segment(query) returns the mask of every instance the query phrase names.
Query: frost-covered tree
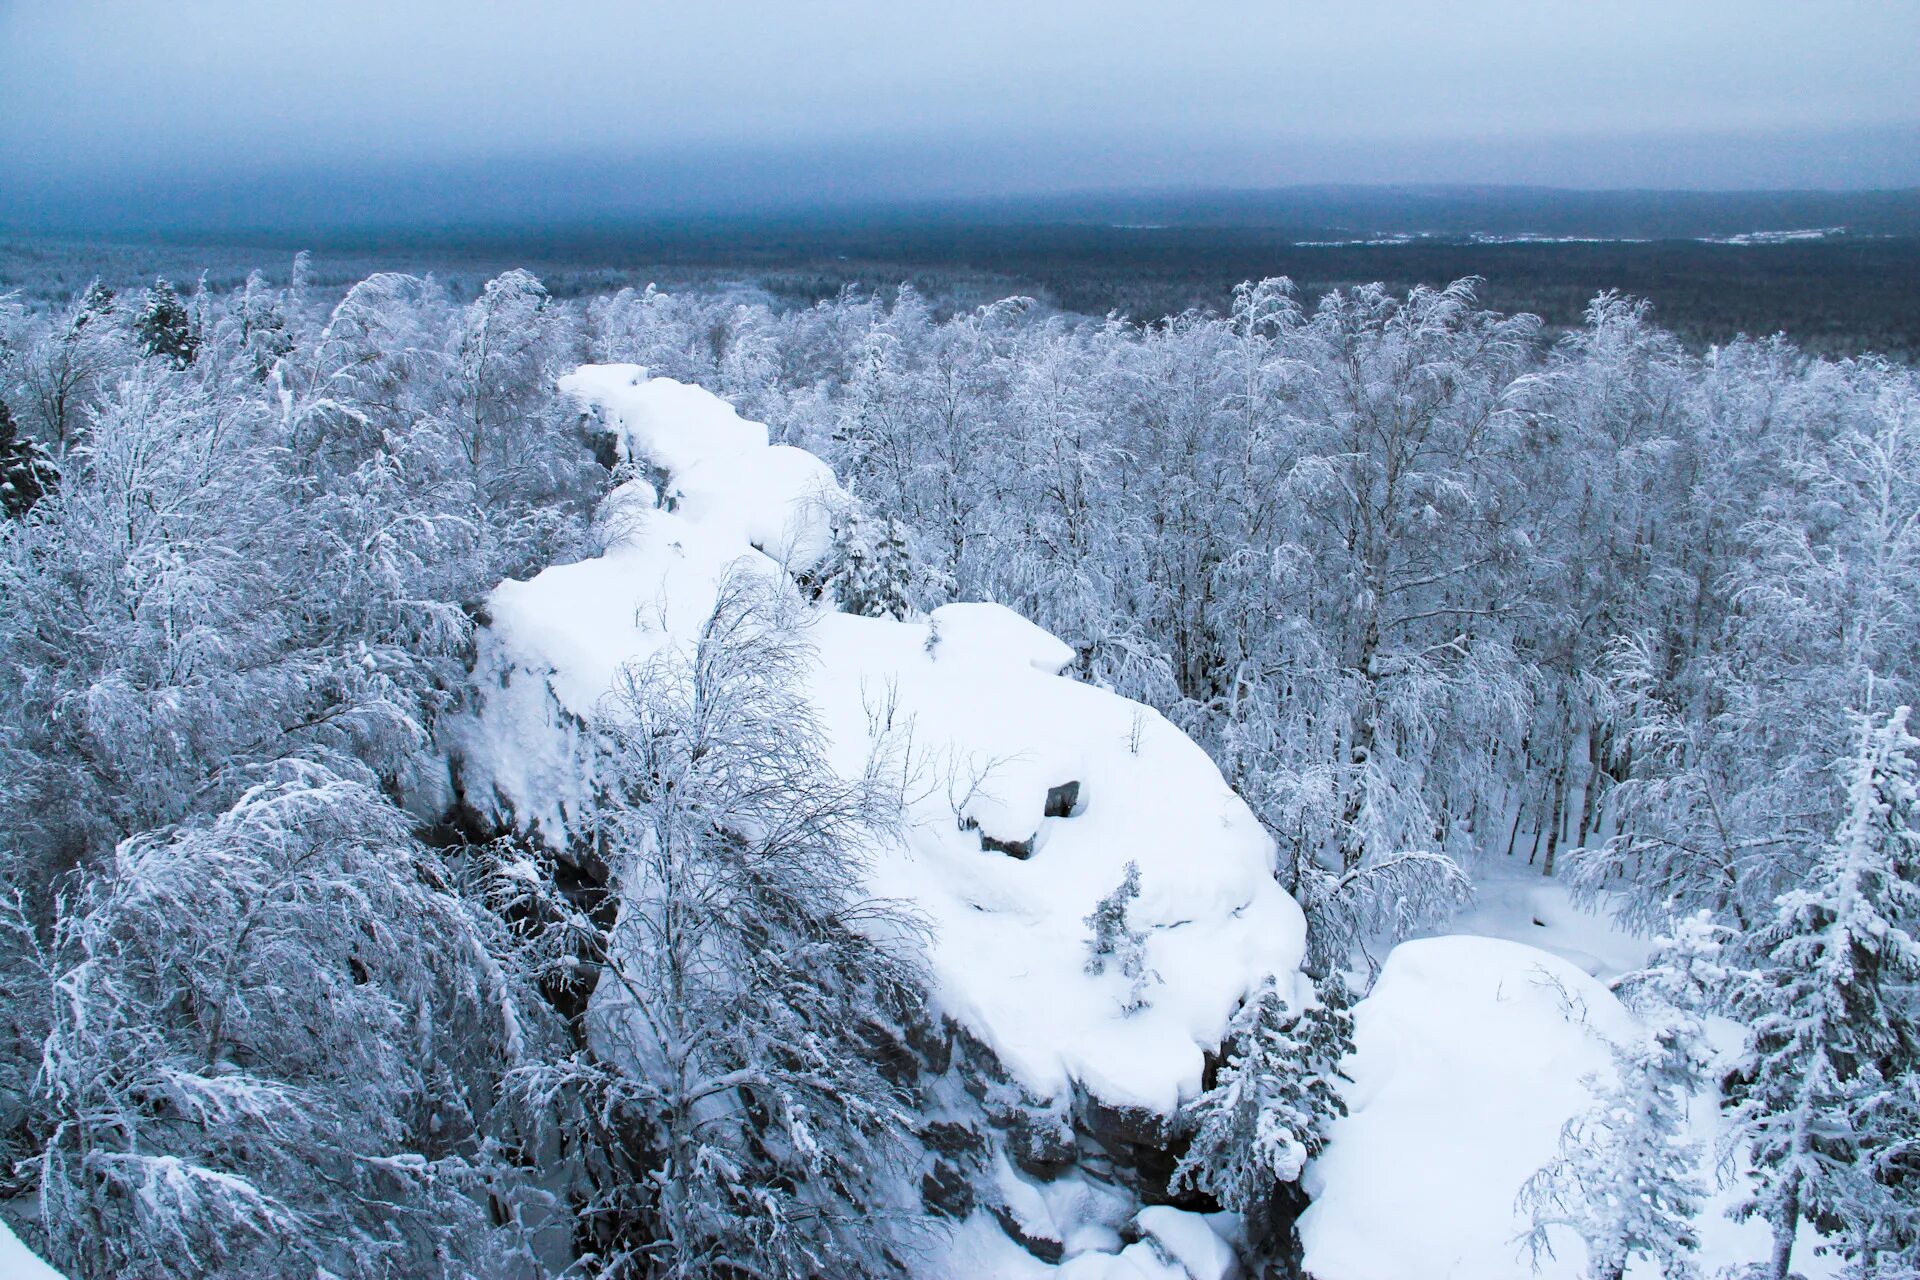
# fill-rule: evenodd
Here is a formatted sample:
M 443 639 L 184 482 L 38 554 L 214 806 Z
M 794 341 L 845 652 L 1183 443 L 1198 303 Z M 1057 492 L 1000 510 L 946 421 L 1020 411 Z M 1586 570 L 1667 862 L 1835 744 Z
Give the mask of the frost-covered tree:
M 1650 549 L 1652 619 L 1613 642 L 1609 674 L 1624 783 L 1617 791 L 1618 834 L 1575 859 L 1575 887 L 1590 895 L 1628 884 L 1612 901 L 1633 924 L 1651 925 L 1668 902 L 1709 909 L 1740 930 L 1759 926 L 1779 893 L 1803 883 L 1842 816 L 1841 794 L 1829 784 L 1831 761 L 1849 751 L 1852 709 L 1911 703 L 1920 636 L 1911 602 L 1920 583 L 1920 544 L 1911 518 L 1920 484 L 1920 420 L 1912 374 L 1867 361 L 1810 364 L 1777 341 L 1720 351 L 1693 379 L 1687 436 L 1671 450 L 1672 470 L 1687 484 L 1646 519 L 1667 529 Z
M 58 457 L 79 440 L 87 427 L 88 415 L 134 357 L 113 291 L 95 280 L 63 309 L 44 319 L 38 331 L 15 356 L 21 397 L 17 405 L 33 433 Z
M 201 336 L 190 313 L 171 282 L 158 277 L 144 295 L 141 306 L 133 320 L 133 331 L 144 355 L 169 361 L 175 368 L 183 369 L 194 362 L 200 345 Z
M 1301 903 L 1311 932 L 1306 968 L 1317 975 L 1336 972 L 1358 953 L 1371 971 L 1378 964 L 1377 941 L 1410 937 L 1423 927 L 1448 918 L 1473 900 L 1473 888 L 1467 872 L 1448 855 L 1417 849 L 1382 858 L 1335 876 L 1316 866 L 1301 867 L 1290 889 Z
M 1536 1268 L 1553 1253 L 1550 1233 L 1557 1227 L 1572 1230 L 1586 1247 L 1590 1280 L 1619 1280 L 1634 1258 L 1644 1258 L 1673 1280 L 1696 1275 L 1697 1218 L 1708 1189 L 1705 1146 L 1688 1136 L 1688 1108 L 1693 1097 L 1711 1084 L 1712 1059 L 1701 1011 L 1727 978 L 1719 962 L 1720 940 L 1705 912 L 1676 921 L 1673 937 L 1660 940 L 1648 969 L 1621 980 L 1642 1023 L 1628 1041 L 1611 1046 L 1612 1076 L 1589 1078 L 1594 1104 L 1562 1128 L 1559 1156 L 1522 1186 L 1517 1205 L 1532 1221 L 1524 1239 Z
M 1331 1123 L 1348 1112 L 1337 1085 L 1342 1060 L 1352 1049 L 1352 1022 L 1344 977 L 1336 975 L 1315 984 L 1315 998 L 1303 1008 L 1292 1008 L 1271 979 L 1247 1001 L 1232 1024 L 1212 1086 L 1183 1108 L 1180 1123 L 1191 1139 L 1172 1176 L 1172 1188 L 1209 1194 L 1223 1207 L 1245 1215 L 1251 1239 L 1263 1242 L 1271 1233 L 1273 1200 L 1280 1187 L 1297 1181 L 1307 1161 L 1323 1150 Z
M 451 379 L 455 408 L 448 429 L 455 431 L 466 459 L 501 490 L 537 488 L 550 483 L 545 477 L 526 474 L 551 464 L 538 450 L 542 433 L 533 422 L 544 415 L 565 414 L 565 409 L 552 395 L 549 383 L 579 358 L 571 320 L 532 273 L 516 269 L 486 282 L 479 297 L 460 315 L 451 339 Z
M 254 377 L 265 381 L 279 360 L 291 353 L 295 346 L 294 327 L 300 322 L 288 297 L 271 287 L 262 273 L 254 270 L 210 330 L 209 345 L 222 358 L 237 361 L 242 370 Z
M 1121 1006 L 1124 1014 L 1130 1016 L 1147 1006 L 1146 992 L 1160 977 L 1146 966 L 1147 931 L 1134 928 L 1131 916 L 1132 903 L 1141 895 L 1140 870 L 1136 862 L 1129 860 L 1120 883 L 1099 901 L 1084 921 L 1090 932 L 1087 942 L 1088 958 L 1084 969 L 1089 975 L 1098 976 L 1112 969 L 1128 982 L 1127 995 Z
M 904 620 L 912 613 L 916 584 L 916 569 L 905 526 L 891 517 L 880 524 L 876 533 L 875 522 L 852 503 L 836 514 L 825 574 L 825 586 L 844 612 Z
M 890 518 L 886 522 L 875 552 L 873 571 L 875 594 L 872 606 L 881 615 L 903 621 L 912 613 L 916 582 L 915 566 L 906 528 L 898 518 Z
M 809 655 L 798 596 L 743 566 L 722 582 L 714 609 L 688 652 L 668 652 L 625 672 L 596 726 L 604 742 L 594 843 L 607 868 L 609 897 L 604 925 L 520 873 L 567 974 L 582 956 L 598 976 L 585 1017 L 585 1050 L 525 1075 L 522 1090 L 576 1118 L 586 1141 L 580 1227 L 605 1275 L 812 1277 L 897 1275 L 919 1212 L 908 1170 L 913 1101 L 905 1086 L 881 1072 L 880 1053 L 921 997 L 914 922 L 862 890 L 863 850 L 889 819 L 874 777 L 844 781 L 827 766 L 820 728 L 799 684 Z
M 877 555 L 869 529 L 869 522 L 855 506 L 849 505 L 833 522 L 827 582 L 835 600 L 844 611 L 867 616 L 878 593 L 876 577 Z
M 1740 1211 L 1769 1223 L 1774 1245 L 1766 1275 L 1783 1280 L 1790 1271 L 1796 1234 L 1803 1220 L 1841 1239 L 1871 1237 L 1887 1222 L 1911 1219 L 1911 1178 L 1882 1181 L 1872 1152 L 1893 1135 L 1878 1126 L 1905 1111 L 1897 1102 L 1911 1088 L 1920 1036 L 1911 992 L 1920 975 L 1920 949 L 1911 930 L 1920 913 L 1920 793 L 1916 793 L 1916 748 L 1904 706 L 1890 715 L 1860 717 L 1856 750 L 1842 763 L 1846 813 L 1804 886 L 1780 895 L 1772 916 L 1747 944 L 1757 963 L 1736 987 L 1737 1006 L 1752 1018 L 1746 1054 L 1732 1088 L 1734 1125 L 1751 1158 L 1754 1193 Z
M 129 840 L 58 925 L 52 950 L 51 1028 L 37 1085 L 52 1126 L 40 1167 L 40 1207 L 53 1258 L 79 1276 L 252 1277 L 271 1274 L 464 1276 L 497 1272 L 527 1254 L 521 1213 L 537 1196 L 507 1151 L 533 1137 L 502 1098 L 504 1078 L 549 1035 L 538 999 L 495 961 L 489 927 L 450 888 L 396 809 L 370 789 L 311 765 L 275 769 L 217 817 Z
M 0 400 L 0 515 L 17 518 L 28 512 L 54 482 L 55 472 L 51 461 L 37 442 L 21 435 L 11 412 L 4 400 Z

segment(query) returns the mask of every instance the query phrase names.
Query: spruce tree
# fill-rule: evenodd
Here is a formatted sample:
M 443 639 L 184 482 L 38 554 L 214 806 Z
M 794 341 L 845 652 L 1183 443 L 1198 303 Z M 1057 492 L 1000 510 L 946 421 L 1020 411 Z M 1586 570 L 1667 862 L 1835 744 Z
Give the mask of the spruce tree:
M 1706 913 L 1678 921 L 1672 938 L 1660 941 L 1652 966 L 1622 983 L 1644 1024 L 1640 1035 L 1613 1048 L 1613 1079 L 1594 1082 L 1595 1104 L 1563 1128 L 1559 1156 L 1524 1185 L 1518 1201 L 1532 1219 L 1524 1239 L 1536 1266 L 1552 1253 L 1548 1230 L 1558 1226 L 1572 1229 L 1586 1243 L 1590 1280 L 1620 1280 L 1634 1256 L 1649 1258 L 1669 1280 L 1696 1274 L 1693 1256 L 1700 1242 L 1694 1223 L 1707 1191 L 1704 1148 L 1686 1136 L 1689 1099 L 1709 1083 L 1712 1059 L 1700 1010 L 1726 978 L 1718 960 L 1721 944 Z
M 76 312 L 75 327 L 83 327 L 97 317 L 110 317 L 117 298 L 115 291 L 97 279 L 92 280 L 83 294 Z
M 1920 832 L 1916 830 L 1915 740 L 1904 706 L 1885 719 L 1861 718 L 1858 749 L 1844 765 L 1847 788 L 1845 816 L 1817 860 L 1805 886 L 1777 897 L 1772 920 L 1752 940 L 1760 964 L 1742 980 L 1739 1006 L 1753 1018 L 1744 1062 L 1733 1083 L 1734 1120 L 1751 1156 L 1754 1192 L 1739 1212 L 1764 1219 L 1773 1229 L 1773 1249 L 1764 1275 L 1780 1280 L 1788 1276 L 1797 1229 L 1804 1220 L 1829 1235 L 1898 1250 L 1911 1242 L 1884 1239 L 1886 1224 L 1910 1217 L 1913 1180 L 1891 1176 L 1875 1152 L 1897 1134 L 1882 1131 L 1887 1119 L 1908 1114 L 1917 1036 L 1910 984 L 1920 977 L 1920 946 L 1909 931 L 1920 903 Z
M 835 520 L 830 558 L 830 583 L 834 598 L 844 612 L 865 616 L 872 615 L 875 590 L 875 554 L 865 520 L 857 507 L 850 506 Z
M 907 532 L 902 522 L 890 517 L 885 523 L 885 532 L 876 550 L 873 574 L 873 587 L 869 611 L 874 615 L 904 620 L 912 610 L 913 567 Z
M 1088 942 L 1089 958 L 1085 967 L 1089 976 L 1103 974 L 1110 965 L 1129 981 L 1128 996 L 1121 1008 L 1128 1017 L 1146 1007 L 1145 992 L 1150 983 L 1160 981 L 1159 976 L 1145 966 L 1146 933 L 1133 927 L 1130 918 L 1130 905 L 1141 893 L 1139 865 L 1131 859 L 1126 865 L 1121 883 L 1100 901 L 1084 921 L 1093 934 Z
M 4 401 L 0 401 L 0 513 L 8 517 L 19 517 L 31 509 L 53 483 L 55 473 L 50 461 L 37 443 L 20 435 L 11 412 Z
M 177 368 L 183 369 L 193 363 L 199 348 L 200 336 L 188 311 L 171 282 L 163 278 L 158 278 L 148 291 L 134 323 L 135 333 L 144 354 L 167 359 Z
M 1347 1110 L 1336 1085 L 1341 1061 L 1352 1049 L 1352 1023 L 1344 977 L 1336 974 L 1316 984 L 1316 1001 L 1303 1010 L 1290 1008 L 1271 979 L 1247 1002 L 1231 1028 L 1214 1085 L 1186 1106 L 1180 1118 L 1192 1139 L 1173 1176 L 1171 1188 L 1210 1194 L 1224 1207 L 1245 1215 L 1253 1240 L 1269 1236 L 1273 1197 L 1280 1186 L 1297 1181 L 1307 1161 L 1323 1149 L 1330 1125 Z

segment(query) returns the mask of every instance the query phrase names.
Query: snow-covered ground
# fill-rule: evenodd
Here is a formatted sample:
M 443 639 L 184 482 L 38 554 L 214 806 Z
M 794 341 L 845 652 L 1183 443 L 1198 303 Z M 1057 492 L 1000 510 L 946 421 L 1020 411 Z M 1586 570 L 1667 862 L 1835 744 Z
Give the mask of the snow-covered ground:
M 1528 1274 L 1512 1240 L 1525 1227 L 1514 1211 L 1513 1198 L 1526 1178 L 1553 1157 L 1560 1127 L 1587 1102 L 1582 1077 L 1607 1066 L 1603 1035 L 1625 1035 L 1632 1020 L 1604 986 L 1559 957 L 1505 940 L 1458 936 L 1406 942 L 1391 953 L 1370 996 L 1355 1009 L 1356 1052 L 1350 1060 L 1349 1116 L 1335 1124 L 1328 1149 L 1306 1174 L 1313 1202 L 1300 1224 L 1307 1268 L 1320 1280 L 1434 1280 Z
M 1605 984 L 1645 965 L 1652 940 L 1621 930 L 1602 909 L 1593 911 L 1574 904 L 1563 880 L 1545 877 L 1523 858 L 1487 856 L 1470 866 L 1474 887 L 1474 902 L 1445 926 L 1444 933 L 1504 939 L 1534 947 L 1560 957 Z
M 1514 1203 L 1522 1182 L 1556 1155 L 1561 1128 L 1592 1102 L 1584 1078 L 1612 1070 L 1605 1040 L 1633 1034 L 1636 1020 L 1608 989 L 1610 981 L 1645 964 L 1651 942 L 1620 930 L 1606 915 L 1573 905 L 1564 886 L 1519 859 L 1485 859 L 1474 867 L 1476 901 L 1443 935 L 1407 942 L 1391 952 L 1370 995 L 1355 1008 L 1356 1051 L 1348 1063 L 1350 1116 L 1335 1124 L 1326 1153 L 1306 1171 L 1313 1201 L 1300 1224 L 1307 1270 L 1317 1280 L 1516 1280 L 1537 1275 L 1575 1280 L 1586 1275 L 1585 1247 L 1568 1232 L 1554 1234 L 1555 1255 L 1536 1272 L 1518 1239 L 1528 1224 Z M 1711 1197 L 1699 1219 L 1701 1268 L 1708 1275 L 1765 1258 L 1769 1239 L 1764 1224 L 1727 1217 L 1743 1193 L 1738 1168 Z M 1693 1136 L 1713 1152 L 1722 1137 L 1718 1098 L 1701 1095 L 1690 1108 Z M 1815 1256 L 1816 1234 L 1804 1229 L 1795 1256 L 1796 1271 L 1812 1280 L 1838 1273 L 1834 1260 Z M 1709 1027 L 1724 1068 L 1742 1048 L 1742 1029 L 1722 1018 Z M 1628 1270 L 1629 1280 L 1652 1280 L 1658 1272 L 1642 1263 Z

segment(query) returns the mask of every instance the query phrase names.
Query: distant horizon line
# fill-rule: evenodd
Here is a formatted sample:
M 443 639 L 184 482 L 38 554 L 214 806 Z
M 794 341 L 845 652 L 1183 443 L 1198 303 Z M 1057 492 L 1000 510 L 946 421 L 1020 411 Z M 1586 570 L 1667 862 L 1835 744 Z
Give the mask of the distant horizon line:
M 385 209 L 381 214 L 359 209 L 236 209 L 164 213 L 143 223 L 122 208 L 91 219 L 70 209 L 18 220 L 0 210 L 0 235 L 10 239 L 95 244 L 231 244 L 254 241 L 281 245 L 304 236 L 323 243 L 423 235 L 499 240 L 532 234 L 578 234 L 592 238 L 759 228 L 848 232 L 863 220 L 871 232 L 1056 227 L 1183 232 L 1322 232 L 1333 229 L 1444 235 L 1566 229 L 1600 217 L 1648 226 L 1663 220 L 1716 222 L 1650 236 L 1678 241 L 1705 234 L 1838 226 L 1817 213 L 1839 214 L 1847 204 L 1882 228 L 1856 233 L 1920 236 L 1920 184 L 1874 188 L 1563 186 L 1546 182 L 1381 182 L 1284 182 L 1280 184 L 1209 184 L 1181 182 L 968 194 L 875 194 L 657 205 L 610 199 L 548 211 L 515 207 Z M 1781 203 L 1768 225 L 1740 225 L 1723 219 L 1760 215 L 1742 203 Z M 1117 223 L 1111 219 L 1145 213 L 1158 204 L 1168 223 Z M 1789 227 L 1779 216 L 1799 208 L 1813 221 Z M 1522 228 L 1527 217 L 1552 217 L 1559 225 Z M 1416 226 L 1423 217 L 1447 217 L 1452 226 Z M 1577 201 L 1564 207 L 1530 207 L 1529 201 Z M 1632 237 L 1617 230 L 1596 235 L 1606 241 Z M 1486 226 L 1460 223 L 1469 214 L 1485 218 Z M 1396 197 L 1409 201 L 1409 208 L 1391 209 Z

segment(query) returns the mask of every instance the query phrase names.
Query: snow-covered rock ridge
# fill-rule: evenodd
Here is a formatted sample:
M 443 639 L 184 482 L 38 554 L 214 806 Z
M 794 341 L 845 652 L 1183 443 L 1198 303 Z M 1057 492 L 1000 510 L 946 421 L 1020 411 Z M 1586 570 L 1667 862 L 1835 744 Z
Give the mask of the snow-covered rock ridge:
M 1269 839 L 1202 750 L 1151 709 L 1060 675 L 1072 656 L 1063 643 L 997 604 L 955 604 L 908 622 L 841 614 L 822 604 L 811 615 L 815 662 L 807 691 L 832 742 L 835 767 L 854 775 L 866 765 L 879 720 L 909 744 L 903 836 L 869 851 L 872 892 L 908 903 L 929 921 L 935 1007 L 990 1054 L 1007 1090 L 1032 1106 L 1141 1143 L 1201 1087 L 1204 1065 L 1244 996 L 1271 974 L 1295 982 L 1305 938 L 1301 911 L 1273 880 Z M 769 444 L 766 430 L 705 391 L 620 365 L 584 367 L 561 382 L 602 425 L 638 476 L 611 494 L 601 514 L 609 548 L 600 556 L 502 585 L 490 596 L 475 669 L 484 700 L 457 743 L 468 801 L 560 850 L 566 847 L 592 784 L 582 730 L 623 665 L 687 641 L 712 607 L 718 582 L 736 565 L 792 585 L 830 549 L 832 512 L 847 499 L 824 464 L 805 451 Z M 1088 973 L 1087 917 L 1133 862 L 1141 876 L 1129 923 L 1146 931 L 1147 1006 L 1127 1014 L 1127 981 L 1117 973 Z M 1015 1218 L 1070 1257 L 1076 1210 L 1047 1208 L 1061 1199 L 1010 1187 L 1004 1199 L 1039 1206 Z M 1032 1189 L 1046 1177 L 1008 1170 L 1003 1178 Z

